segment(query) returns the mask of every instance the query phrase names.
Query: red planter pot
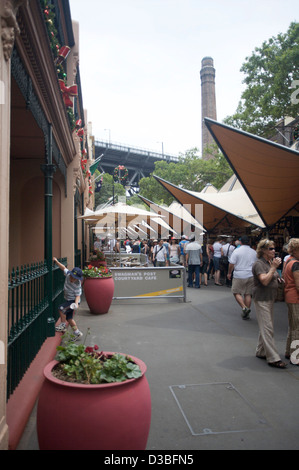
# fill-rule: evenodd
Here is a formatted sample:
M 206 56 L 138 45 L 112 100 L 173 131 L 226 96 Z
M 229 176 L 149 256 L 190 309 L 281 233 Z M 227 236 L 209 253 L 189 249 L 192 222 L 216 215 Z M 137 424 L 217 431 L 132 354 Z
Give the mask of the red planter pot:
M 85 278 L 83 285 L 85 298 L 89 307 L 91 313 L 96 314 L 103 314 L 108 312 L 113 298 L 114 290 L 114 281 L 113 276 L 109 278 Z
M 130 356 L 139 366 L 142 372 L 142 377 L 119 383 L 95 385 L 84 385 L 65 382 L 55 378 L 51 372 L 57 363 L 53 361 L 46 366 L 44 370 L 45 381 L 40 393 L 37 411 L 37 430 L 40 450 L 145 450 L 149 433 L 151 417 L 151 399 L 149 385 L 145 376 L 146 366 L 140 359 Z

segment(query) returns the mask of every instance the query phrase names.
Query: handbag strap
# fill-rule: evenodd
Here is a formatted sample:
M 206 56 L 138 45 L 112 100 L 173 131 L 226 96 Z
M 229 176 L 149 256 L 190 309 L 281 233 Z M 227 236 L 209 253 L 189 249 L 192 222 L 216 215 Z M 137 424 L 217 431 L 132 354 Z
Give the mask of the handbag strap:
M 158 254 L 164 247 L 164 245 L 163 245 L 158 249 L 160 250 L 156 250 L 155 253 L 156 254 Z

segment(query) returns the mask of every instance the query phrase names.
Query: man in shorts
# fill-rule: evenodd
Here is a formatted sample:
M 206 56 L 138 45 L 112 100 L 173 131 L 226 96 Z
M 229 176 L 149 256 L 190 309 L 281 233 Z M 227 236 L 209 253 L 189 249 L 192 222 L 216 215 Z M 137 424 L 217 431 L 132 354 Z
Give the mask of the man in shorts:
M 253 283 L 253 278 L 252 267 L 257 258 L 256 251 L 249 246 L 250 242 L 248 236 L 245 235 L 240 238 L 241 246 L 232 253 L 230 259 L 227 277 L 230 281 L 233 273 L 232 287 L 232 291 L 238 304 L 242 307 L 242 318 L 245 320 L 249 318 L 252 297 Z

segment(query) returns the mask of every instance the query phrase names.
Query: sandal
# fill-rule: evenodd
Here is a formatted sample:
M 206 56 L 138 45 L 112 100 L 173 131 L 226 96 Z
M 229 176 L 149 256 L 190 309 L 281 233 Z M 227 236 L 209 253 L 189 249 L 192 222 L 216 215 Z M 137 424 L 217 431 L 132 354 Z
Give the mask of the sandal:
M 280 360 L 280 361 L 275 362 L 271 363 L 269 363 L 267 364 L 271 367 L 282 369 L 286 368 L 288 366 L 285 363 Z

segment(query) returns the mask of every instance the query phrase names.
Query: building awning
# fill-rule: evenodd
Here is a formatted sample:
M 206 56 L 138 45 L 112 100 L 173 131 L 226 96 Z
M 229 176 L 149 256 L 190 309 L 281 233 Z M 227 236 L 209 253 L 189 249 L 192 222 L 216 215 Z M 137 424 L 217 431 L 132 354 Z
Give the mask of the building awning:
M 205 122 L 215 140 L 237 177 L 266 227 L 270 227 L 295 208 L 299 200 L 299 152 L 256 136 L 206 118 Z
M 211 194 L 201 193 L 183 189 L 154 175 L 154 178 L 181 204 L 186 207 L 191 214 L 208 232 L 216 230 L 224 230 L 227 228 L 245 228 L 254 225 L 263 228 L 265 227 L 262 221 L 246 193 L 242 188 L 233 191 Z M 203 220 L 198 220 L 197 214 L 199 214 L 198 205 L 203 205 Z

